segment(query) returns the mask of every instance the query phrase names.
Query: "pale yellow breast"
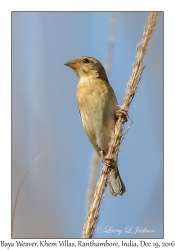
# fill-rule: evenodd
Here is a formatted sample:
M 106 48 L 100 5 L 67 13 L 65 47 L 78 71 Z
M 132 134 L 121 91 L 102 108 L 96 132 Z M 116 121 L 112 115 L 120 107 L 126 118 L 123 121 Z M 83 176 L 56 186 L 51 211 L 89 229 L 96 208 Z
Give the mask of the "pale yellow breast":
M 83 78 L 79 83 L 77 87 L 77 98 L 78 106 L 84 128 L 86 132 L 94 147 L 98 145 L 102 150 L 107 151 L 108 143 L 110 139 L 112 131 L 114 130 L 115 120 L 115 112 L 117 108 L 117 101 L 111 86 L 100 79 L 91 79 Z

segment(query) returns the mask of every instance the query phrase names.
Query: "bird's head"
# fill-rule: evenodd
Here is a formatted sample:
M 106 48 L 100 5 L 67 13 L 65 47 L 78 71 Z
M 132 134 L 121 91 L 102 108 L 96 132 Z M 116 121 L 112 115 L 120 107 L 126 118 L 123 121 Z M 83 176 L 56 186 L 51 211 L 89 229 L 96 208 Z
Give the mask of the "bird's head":
M 82 56 L 70 61 L 69 61 L 64 64 L 65 65 L 69 67 L 74 70 L 75 73 L 80 79 L 84 77 L 97 78 L 98 78 L 102 79 L 107 80 L 107 76 L 105 70 L 100 62 L 96 59 L 91 57 L 86 56 Z

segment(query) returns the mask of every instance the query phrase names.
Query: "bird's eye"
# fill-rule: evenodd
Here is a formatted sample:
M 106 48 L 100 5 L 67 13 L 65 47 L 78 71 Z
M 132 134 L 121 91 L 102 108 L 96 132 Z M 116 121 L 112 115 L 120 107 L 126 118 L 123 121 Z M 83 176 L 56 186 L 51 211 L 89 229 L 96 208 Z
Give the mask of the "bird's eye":
M 86 58 L 82 60 L 84 61 L 83 62 L 86 64 L 90 63 L 88 62 L 90 61 Z

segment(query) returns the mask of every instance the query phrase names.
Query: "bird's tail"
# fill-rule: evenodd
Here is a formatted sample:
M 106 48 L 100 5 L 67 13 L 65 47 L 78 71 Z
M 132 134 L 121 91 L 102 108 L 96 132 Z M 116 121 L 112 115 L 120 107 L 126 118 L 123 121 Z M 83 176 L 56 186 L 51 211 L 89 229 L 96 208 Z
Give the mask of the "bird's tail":
M 112 196 L 122 195 L 126 190 L 125 186 L 121 179 L 119 171 L 117 166 L 117 162 L 116 164 L 116 168 L 115 169 L 111 169 L 111 171 L 108 178 L 108 185 L 109 191 Z

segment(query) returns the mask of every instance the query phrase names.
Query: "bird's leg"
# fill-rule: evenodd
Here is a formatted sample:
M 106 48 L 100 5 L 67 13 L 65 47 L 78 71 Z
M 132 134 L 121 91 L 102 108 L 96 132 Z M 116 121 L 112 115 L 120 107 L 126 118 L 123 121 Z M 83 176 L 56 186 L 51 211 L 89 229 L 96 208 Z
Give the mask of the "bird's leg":
M 115 169 L 115 165 L 113 164 L 114 162 L 114 160 L 109 158 L 105 157 L 104 152 L 102 149 L 100 152 L 102 163 L 107 166 L 109 167 L 107 168 L 110 168 Z M 108 173 L 103 173 L 106 174 Z
M 119 109 L 121 110 L 117 110 L 116 113 L 116 119 L 118 120 L 119 117 L 122 117 L 124 120 L 124 122 L 127 122 L 128 119 L 126 118 L 129 117 L 127 111 L 123 109 Z

